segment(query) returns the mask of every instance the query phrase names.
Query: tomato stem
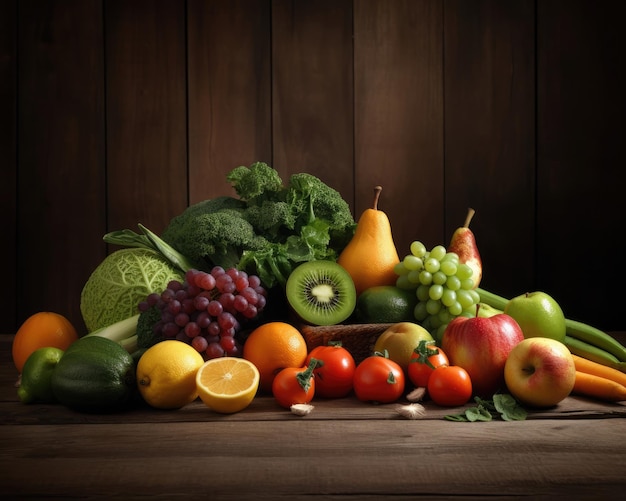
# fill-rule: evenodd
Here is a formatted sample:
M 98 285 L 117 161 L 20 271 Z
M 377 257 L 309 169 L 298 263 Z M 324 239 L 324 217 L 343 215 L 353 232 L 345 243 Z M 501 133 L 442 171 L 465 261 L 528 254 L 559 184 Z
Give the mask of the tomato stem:
M 430 345 L 434 345 L 436 343 L 433 341 L 420 340 L 418 345 L 415 349 L 414 352 L 420 356 L 410 361 L 414 363 L 420 363 L 425 364 L 434 371 L 435 367 L 430 360 L 429 357 L 439 354 L 439 350 L 436 348 L 430 348 Z
M 316 358 L 311 358 L 310 363 L 304 371 L 297 373 L 296 377 L 299 384 L 306 393 L 309 390 L 313 376 L 313 372 L 320 362 Z

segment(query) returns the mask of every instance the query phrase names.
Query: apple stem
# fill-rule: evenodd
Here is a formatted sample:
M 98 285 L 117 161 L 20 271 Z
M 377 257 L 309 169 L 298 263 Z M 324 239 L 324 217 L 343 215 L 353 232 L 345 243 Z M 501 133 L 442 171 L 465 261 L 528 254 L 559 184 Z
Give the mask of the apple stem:
M 373 208 L 374 210 L 378 210 L 378 203 L 382 189 L 382 186 L 378 186 L 380 185 L 374 187 L 374 199 Z
M 473 208 L 469 208 L 468 211 L 464 224 L 463 228 L 469 228 L 470 223 L 475 213 L 475 211 Z
M 480 303 L 477 303 L 476 306 L 476 315 L 474 316 L 478 317 L 478 315 L 480 307 Z

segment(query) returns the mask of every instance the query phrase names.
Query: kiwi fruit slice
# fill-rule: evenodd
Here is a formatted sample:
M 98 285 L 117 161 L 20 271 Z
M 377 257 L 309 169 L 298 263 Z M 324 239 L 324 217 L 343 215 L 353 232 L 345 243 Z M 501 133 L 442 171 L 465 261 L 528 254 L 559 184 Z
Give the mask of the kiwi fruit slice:
M 340 265 L 334 261 L 324 260 L 315 260 L 302 263 L 291 272 L 286 284 L 286 297 L 294 312 L 305 322 L 312 325 L 333 325 L 341 323 L 353 313 L 356 305 L 356 292 L 354 283 L 349 273 Z

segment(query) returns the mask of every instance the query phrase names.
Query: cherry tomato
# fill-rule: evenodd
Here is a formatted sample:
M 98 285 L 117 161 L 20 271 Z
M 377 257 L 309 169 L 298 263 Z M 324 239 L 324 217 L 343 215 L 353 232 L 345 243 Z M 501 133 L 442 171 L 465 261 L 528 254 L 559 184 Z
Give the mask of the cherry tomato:
M 407 372 L 409 379 L 414 386 L 426 388 L 428 384 L 428 380 L 434 369 L 442 365 L 449 365 L 449 361 L 447 356 L 440 348 L 432 346 L 432 342 L 421 341 L 413 353 L 409 362 Z
M 437 405 L 444 406 L 459 406 L 468 402 L 472 395 L 472 386 L 470 377 L 466 370 L 459 366 L 442 365 L 436 368 L 430 376 L 428 383 L 427 390 L 430 397 Z
M 400 365 L 386 357 L 375 355 L 366 358 L 357 365 L 354 376 L 354 390 L 358 399 L 362 401 L 370 401 L 380 403 L 390 403 L 395 401 L 403 394 L 405 385 L 405 376 L 403 370 Z
M 289 367 L 282 369 L 274 378 L 272 385 L 272 393 L 277 403 L 282 407 L 289 408 L 294 404 L 303 404 L 308 403 L 312 400 L 315 393 L 315 383 L 313 370 L 317 362 L 311 363 L 306 367 L 296 368 Z
M 347 396 L 353 390 L 353 381 L 356 365 L 353 357 L 348 350 L 339 345 L 317 346 L 308 355 L 306 361 L 307 367 L 313 358 L 319 361 L 314 370 L 315 380 L 315 395 L 325 398 L 339 398 Z

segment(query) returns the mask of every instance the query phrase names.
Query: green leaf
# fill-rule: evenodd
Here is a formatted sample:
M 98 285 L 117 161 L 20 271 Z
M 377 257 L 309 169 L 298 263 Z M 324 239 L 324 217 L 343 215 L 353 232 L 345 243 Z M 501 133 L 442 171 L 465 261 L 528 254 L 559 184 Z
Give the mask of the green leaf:
M 443 416 L 447 420 L 464 422 L 487 421 L 491 421 L 496 418 L 500 418 L 505 421 L 524 420 L 527 416 L 527 411 L 509 394 L 495 394 L 492 400 L 483 399 L 479 397 L 475 397 L 476 406 L 467 409 L 461 414 Z
M 468 420 L 465 413 L 461 413 L 461 414 L 450 415 L 446 415 L 445 414 L 444 419 L 451 421 L 464 422 L 468 422 Z
M 503 420 L 510 421 L 525 420 L 527 416 L 527 411 L 521 406 L 519 404 L 511 394 L 496 394 L 493 398 L 493 402 L 495 407 L 500 414 Z
M 158 250 L 147 237 L 146 235 L 137 234 L 137 233 L 129 229 L 125 229 L 123 230 L 119 230 L 107 233 L 103 237 L 104 242 L 111 244 L 129 247 L 145 248 L 153 250 Z
M 168 244 L 153 232 L 141 224 L 137 225 L 157 251 L 174 266 L 185 272 L 190 269 L 196 268 L 198 267 L 185 256 Z
M 477 407 L 470 408 L 465 411 L 465 414 L 469 422 L 480 421 L 491 421 L 493 418 L 492 414 L 490 413 L 488 409 L 482 406 L 475 406 Z

